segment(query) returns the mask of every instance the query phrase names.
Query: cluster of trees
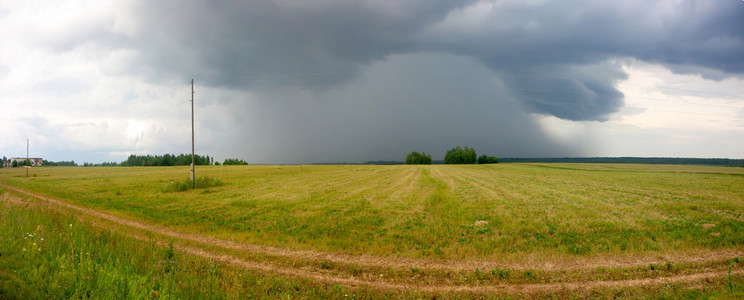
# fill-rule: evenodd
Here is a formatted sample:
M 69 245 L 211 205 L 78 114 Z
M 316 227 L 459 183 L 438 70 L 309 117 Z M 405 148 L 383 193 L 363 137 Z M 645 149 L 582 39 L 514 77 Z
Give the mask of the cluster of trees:
M 426 152 L 420 153 L 415 151 L 408 154 L 405 159 L 405 163 L 408 164 L 432 164 L 432 160 L 430 155 L 425 153 Z
M 42 166 L 78 166 L 78 164 L 73 161 L 75 160 L 69 161 L 60 161 L 56 162 L 44 160 L 42 162 Z
M 226 159 L 224 160 L 223 165 L 248 165 L 248 163 L 243 160 L 235 158 L 230 158 L 232 159 Z M 218 162 L 214 164 L 219 166 L 219 162 Z
M 446 164 L 491 164 L 498 163 L 498 158 L 486 155 L 482 155 L 476 159 L 476 151 L 472 148 L 458 146 L 447 151 L 443 163 Z M 415 151 L 407 154 L 405 161 L 406 164 L 432 164 L 431 156 L 425 153 L 419 153 Z
M 191 154 L 184 154 L 176 155 L 166 154 L 161 156 L 157 155 L 154 156 L 150 155 L 130 155 L 127 160 L 119 164 L 122 166 L 173 166 L 190 165 L 192 161 Z M 213 161 L 213 158 L 206 156 L 194 155 L 194 161 L 195 165 L 211 165 Z
M 444 160 L 445 164 L 476 164 L 476 153 L 474 148 L 462 147 L 458 146 L 454 148 L 447 151 Z

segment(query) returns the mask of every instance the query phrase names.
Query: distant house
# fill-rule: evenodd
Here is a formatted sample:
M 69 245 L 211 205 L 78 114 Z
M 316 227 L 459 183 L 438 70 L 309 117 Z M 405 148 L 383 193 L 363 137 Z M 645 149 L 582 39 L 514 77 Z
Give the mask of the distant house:
M 9 167 L 12 166 L 13 162 L 16 161 L 18 162 L 18 165 L 22 165 L 26 158 L 14 157 L 7 162 L 6 163 L 5 167 Z M 42 165 L 43 159 L 41 158 L 28 158 L 31 164 L 31 166 L 40 166 Z

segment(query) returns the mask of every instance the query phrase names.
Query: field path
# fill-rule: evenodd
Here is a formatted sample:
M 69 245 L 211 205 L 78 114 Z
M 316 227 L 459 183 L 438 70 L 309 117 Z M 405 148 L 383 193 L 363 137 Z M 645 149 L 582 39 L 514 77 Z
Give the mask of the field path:
M 494 268 L 504 268 L 555 271 L 566 271 L 588 269 L 604 266 L 616 267 L 623 266 L 632 267 L 656 263 L 661 264 L 673 257 L 675 263 L 686 262 L 703 262 L 724 260 L 744 255 L 744 249 L 732 250 L 710 251 L 694 255 L 682 254 L 678 256 L 652 257 L 618 260 L 581 260 L 573 262 L 541 264 L 540 265 L 495 263 L 486 261 L 476 261 L 434 260 L 380 257 L 365 255 L 349 255 L 307 250 L 295 250 L 259 245 L 238 243 L 196 234 L 181 232 L 128 219 L 54 199 L 0 183 L 0 187 L 38 199 L 44 202 L 75 211 L 85 215 L 109 221 L 122 226 L 141 230 L 163 236 L 192 242 L 206 248 L 213 247 L 240 251 L 272 257 L 318 261 L 328 261 L 341 264 L 351 264 L 367 267 L 410 269 L 415 268 L 459 271 Z M 701 282 L 733 275 L 743 275 L 744 271 L 740 268 L 732 270 L 703 270 L 696 273 L 647 278 L 614 280 L 602 280 L 540 283 L 456 284 L 427 283 L 422 281 L 404 282 L 396 281 L 381 277 L 359 277 L 348 274 L 340 274 L 318 268 L 296 267 L 264 262 L 260 259 L 252 260 L 203 248 L 178 244 L 174 241 L 173 248 L 187 254 L 214 260 L 237 267 L 288 276 L 305 278 L 317 281 L 355 287 L 362 286 L 384 289 L 403 290 L 417 290 L 431 292 L 482 292 L 486 293 L 503 292 L 529 293 L 552 292 L 566 290 L 588 290 L 600 288 L 618 288 L 677 283 L 690 283 Z M 5 194 L 0 196 L 0 201 L 23 205 L 32 204 L 27 200 Z M 155 240 L 143 234 L 129 234 L 133 238 L 166 246 L 166 242 L 162 239 Z M 94 225 L 107 226 L 94 221 Z

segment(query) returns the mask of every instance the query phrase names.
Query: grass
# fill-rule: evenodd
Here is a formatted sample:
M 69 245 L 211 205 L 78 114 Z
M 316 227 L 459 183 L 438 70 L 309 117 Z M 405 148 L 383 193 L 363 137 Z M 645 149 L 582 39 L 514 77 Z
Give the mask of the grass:
M 283 279 L 268 275 L 226 267 L 212 261 L 180 254 L 169 247 L 163 247 L 151 242 L 144 242 L 82 222 L 67 214 L 49 210 L 40 205 L 30 207 L 0 202 L 0 258 L 0 299 L 69 299 L 73 298 L 116 299 L 199 299 L 294 298 L 342 298 L 346 294 L 361 299 L 367 298 L 388 297 L 395 294 L 373 291 L 358 290 L 309 282 L 299 279 Z M 410 293 L 408 297 L 415 297 L 416 293 Z
M 229 166 L 199 168 L 207 187 L 180 190 L 189 167 L 34 168 L 28 178 L 11 168 L 0 169 L 0 182 L 111 214 L 170 228 L 240 242 L 341 253 L 374 255 L 382 259 L 415 258 L 456 263 L 463 261 L 489 261 L 491 266 L 458 271 L 414 267 L 394 268 L 359 265 L 330 260 L 307 260 L 260 257 L 255 259 L 274 265 L 363 278 L 379 276 L 397 282 L 479 285 L 484 284 L 515 284 L 651 278 L 720 270 L 742 270 L 741 258 L 699 263 L 671 260 L 624 267 L 586 265 L 577 270 L 518 267 L 520 262 L 559 264 L 564 261 L 579 264 L 598 258 L 674 257 L 727 249 L 741 249 L 744 242 L 744 168 L 591 164 L 504 164 L 484 166 Z M 173 243 L 184 245 L 184 241 L 156 244 L 135 239 L 121 233 L 131 229 L 94 226 L 96 220 L 79 220 L 71 210 L 51 209 L 30 198 L 36 205 L 24 206 L 0 202 L 0 298 L 204 298 L 206 294 L 218 298 L 462 298 L 484 296 L 465 292 L 426 293 L 343 286 L 238 269 L 174 250 Z M 701 287 L 684 284 L 570 291 L 532 295 L 486 295 L 495 298 L 523 297 L 670 298 L 744 298 L 744 275 L 730 271 L 727 277 L 707 280 Z M 253 254 L 229 250 L 210 249 L 215 253 L 247 258 Z
M 65 211 L 50 210 L 38 202 L 34 205 L 20 205 L 0 202 L 0 262 L 0 299 L 94 298 L 99 299 L 251 299 L 257 298 L 288 299 L 297 298 L 322 299 L 372 299 L 399 298 L 410 299 L 433 298 L 487 298 L 491 299 L 588 297 L 595 298 L 649 298 L 653 299 L 706 298 L 739 298 L 744 296 L 744 276 L 729 276 L 720 280 L 708 280 L 702 288 L 693 289 L 675 284 L 651 288 L 632 288 L 553 293 L 526 295 L 477 294 L 450 292 L 430 294 L 413 291 L 383 291 L 363 287 L 352 288 L 291 278 L 283 278 L 256 272 L 236 269 L 208 260 L 181 254 L 173 250 L 172 245 L 164 246 L 131 238 L 115 231 L 106 230 L 78 220 Z M 468 281 L 481 280 L 485 277 L 510 278 L 510 270 L 500 269 L 487 272 L 477 270 Z M 524 271 L 522 276 L 534 277 L 531 271 Z M 421 270 L 411 269 L 409 273 L 416 274 Z M 332 269 L 334 265 L 327 263 L 326 268 Z M 731 266 L 740 262 L 732 261 Z
M 462 259 L 520 260 L 537 255 L 547 258 L 640 255 L 741 247 L 744 242 L 744 171 L 738 168 L 686 166 L 601 165 L 565 164 L 504 164 L 484 166 L 241 166 L 202 167 L 199 172 L 210 178 L 218 178 L 220 183 L 204 189 L 168 192 L 187 182 L 175 180 L 187 173 L 187 168 L 37 168 L 32 170 L 36 177 L 17 176 L 12 169 L 0 169 L 0 182 L 58 198 L 80 205 L 151 223 L 236 241 L 301 249 L 385 256 Z M 474 225 L 478 221 L 485 221 L 488 225 Z

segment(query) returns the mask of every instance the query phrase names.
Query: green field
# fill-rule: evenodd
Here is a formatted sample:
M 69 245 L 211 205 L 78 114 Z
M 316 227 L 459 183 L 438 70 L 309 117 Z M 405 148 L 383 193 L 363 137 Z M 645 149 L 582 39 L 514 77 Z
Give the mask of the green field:
M 161 191 L 170 181 L 181 181 L 189 175 L 186 168 L 36 168 L 28 178 L 19 175 L 21 169 L 2 169 L 0 182 L 89 207 L 148 222 L 237 241 L 294 248 L 387 256 L 500 259 L 537 253 L 550 256 L 592 255 L 680 251 L 744 246 L 744 168 L 619 165 L 498 165 L 494 166 L 267 166 L 199 168 L 199 175 L 222 179 L 226 185 L 207 189 L 165 193 Z M 488 221 L 486 225 L 475 226 L 478 220 Z M 706 228 L 702 225 L 715 223 L 715 227 Z
M 168 188 L 188 177 L 188 167 L 119 167 L 97 168 L 64 167 L 32 168 L 28 178 L 22 168 L 0 168 L 0 183 L 130 220 L 173 231 L 198 235 L 233 243 L 319 254 L 324 259 L 248 253 L 227 249 L 213 251 L 257 261 L 270 261 L 281 266 L 303 265 L 327 273 L 334 272 L 360 278 L 383 272 L 395 282 L 411 283 L 426 277 L 432 283 L 469 285 L 469 276 L 485 283 L 571 282 L 601 278 L 626 279 L 692 274 L 694 269 L 706 270 L 741 269 L 738 257 L 733 265 L 728 264 L 744 248 L 744 168 L 695 166 L 595 164 L 501 164 L 460 166 L 441 165 L 419 166 L 213 166 L 197 168 L 197 175 L 221 180 L 222 185 L 178 192 Z M 396 264 L 365 263 L 372 260 L 400 262 Z M 658 261 L 665 262 L 665 273 L 658 273 Z M 185 246 L 196 241 L 175 240 Z M 465 276 L 463 281 L 452 274 Z M 354 257 L 365 257 L 356 263 Z

